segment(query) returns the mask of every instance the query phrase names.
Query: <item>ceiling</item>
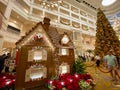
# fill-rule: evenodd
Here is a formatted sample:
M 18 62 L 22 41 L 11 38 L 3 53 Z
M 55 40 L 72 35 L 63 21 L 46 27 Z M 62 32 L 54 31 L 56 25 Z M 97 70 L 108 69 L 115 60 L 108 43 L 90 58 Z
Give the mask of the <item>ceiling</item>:
M 108 14 L 113 14 L 119 11 L 120 11 L 120 0 L 117 0 L 116 2 L 109 6 L 102 6 L 101 2 L 102 4 L 102 0 L 63 0 L 61 1 L 65 1 L 72 4 L 73 5 L 79 8 L 84 9 L 88 12 L 93 14 L 94 13 L 96 13 L 98 8 L 101 8 L 104 12 L 105 14 L 110 15 Z M 26 5 L 23 1 L 24 0 L 15 0 L 19 2 L 17 3 L 19 3 L 24 7 L 27 9 L 28 9 L 27 3 Z M 42 0 L 34 0 L 34 2 L 40 4 L 40 1 Z M 56 0 L 47 0 L 50 1 L 58 1 Z M 91 10 L 95 12 L 92 13 Z M 85 7 L 83 7 L 84 4 Z M 78 4 L 75 4 L 76 3 Z
M 101 4 L 102 0 L 64 0 L 62 1 L 66 1 L 70 3 L 71 3 L 71 4 L 76 6 L 77 5 L 77 7 L 80 7 L 80 5 L 82 9 L 83 8 L 88 12 L 92 13 L 91 10 L 94 11 L 94 14 L 97 10 L 97 8 L 101 8 L 104 12 L 104 13 L 108 14 L 107 15 L 116 13 L 116 12 L 120 11 L 120 0 L 118 0 L 113 4 L 109 6 L 102 6 Z M 15 0 L 19 2 L 17 3 L 21 3 L 21 5 L 27 8 L 28 8 L 25 4 L 24 2 L 23 4 L 23 0 Z M 5 5 L 0 4 L 0 11 L 3 11 L 5 9 L 4 6 Z M 81 5 L 83 5 L 87 7 L 82 7 Z M 34 1 L 38 1 L 40 0 L 36 0 Z M 76 4 L 74 3 L 78 3 Z M 88 9 L 85 9 L 86 8 Z
M 101 8 L 107 15 L 111 14 L 115 14 L 116 12 L 120 11 L 120 0 L 118 0 L 113 4 L 109 6 L 105 6 L 107 7 L 101 5 L 102 0 L 62 0 L 72 4 L 73 5 L 79 8 L 84 9 L 88 12 L 90 13 L 94 12 L 92 13 L 97 13 L 97 8 Z M 12 11 L 11 15 L 11 19 L 15 19 L 13 20 L 18 21 L 21 23 L 23 23 L 27 26 L 32 26 L 36 23 L 30 22 L 20 15 L 13 11 Z M 24 0 L 15 0 L 25 8 L 29 8 L 28 7 L 23 1 Z M 0 11 L 2 11 L 4 13 L 6 6 L 1 3 L 0 4 Z M 36 0 L 34 1 L 38 1 L 40 0 Z M 84 6 L 86 7 L 83 7 Z
M 83 4 L 87 6 L 96 11 L 98 8 L 101 8 L 104 12 L 105 13 L 109 15 L 110 14 L 116 13 L 116 12 L 120 11 L 120 0 L 117 0 L 116 2 L 109 6 L 102 6 L 101 2 L 102 4 L 102 0 L 75 0 L 81 4 Z

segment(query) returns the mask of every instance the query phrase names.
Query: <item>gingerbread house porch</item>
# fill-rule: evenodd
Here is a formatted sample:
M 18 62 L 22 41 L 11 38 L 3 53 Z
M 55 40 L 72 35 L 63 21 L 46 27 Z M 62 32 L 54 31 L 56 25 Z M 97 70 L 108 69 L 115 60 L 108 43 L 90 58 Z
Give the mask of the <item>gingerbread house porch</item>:
M 64 73 L 68 73 L 72 72 L 72 65 L 74 62 L 74 46 L 72 41 L 67 33 L 61 34 L 58 33 L 56 28 L 51 26 L 50 25 L 50 19 L 46 18 L 44 18 L 44 21 L 39 23 L 23 37 L 16 43 L 16 45 L 19 50 L 19 54 L 17 70 L 16 75 L 16 90 L 29 88 L 40 86 L 45 84 L 46 79 L 47 79 L 54 75 L 54 76 L 57 75 Z

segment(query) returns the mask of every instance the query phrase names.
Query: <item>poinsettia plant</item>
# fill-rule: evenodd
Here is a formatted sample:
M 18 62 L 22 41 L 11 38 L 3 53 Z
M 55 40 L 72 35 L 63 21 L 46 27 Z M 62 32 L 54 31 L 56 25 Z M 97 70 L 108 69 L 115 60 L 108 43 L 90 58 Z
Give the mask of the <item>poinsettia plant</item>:
M 7 74 L 0 74 L 0 90 L 7 90 L 11 88 L 14 88 L 15 80 L 15 75 Z
M 48 88 L 51 90 L 77 90 L 91 88 L 94 86 L 94 82 L 93 79 L 90 74 L 86 73 L 87 74 L 75 74 L 65 73 L 67 74 L 62 74 L 56 79 L 52 79 L 48 80 L 47 85 L 48 83 Z

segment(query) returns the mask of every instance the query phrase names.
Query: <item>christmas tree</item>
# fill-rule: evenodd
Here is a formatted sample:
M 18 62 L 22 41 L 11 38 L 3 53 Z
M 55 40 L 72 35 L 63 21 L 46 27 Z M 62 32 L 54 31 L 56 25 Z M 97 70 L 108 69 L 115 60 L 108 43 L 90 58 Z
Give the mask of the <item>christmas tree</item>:
M 96 56 L 96 54 L 97 54 L 101 56 L 102 57 L 107 54 L 107 53 L 109 50 L 113 50 L 114 51 L 114 55 L 115 53 L 120 59 L 120 42 L 117 35 L 116 36 L 116 32 L 115 32 L 110 24 L 110 23 L 101 9 L 98 9 L 97 16 L 97 23 L 96 36 L 95 47 L 95 51 L 94 51 Z
M 83 60 L 81 58 L 77 58 L 74 63 L 72 69 L 73 67 L 73 73 L 81 74 L 86 73 L 85 68 L 86 70 Z

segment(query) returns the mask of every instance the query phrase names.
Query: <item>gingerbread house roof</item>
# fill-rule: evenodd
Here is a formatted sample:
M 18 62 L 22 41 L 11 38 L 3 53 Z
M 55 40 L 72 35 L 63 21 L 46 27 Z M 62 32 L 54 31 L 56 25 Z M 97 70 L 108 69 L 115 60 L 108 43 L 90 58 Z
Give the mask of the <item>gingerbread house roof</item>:
M 62 34 L 59 34 L 56 27 L 54 27 L 50 26 L 50 22 L 49 24 L 50 19 L 46 18 L 44 18 L 44 22 L 43 23 L 41 22 L 37 23 L 35 27 L 33 29 L 32 27 L 32 31 L 31 29 L 28 33 L 27 32 L 25 36 L 21 37 L 21 39 L 16 42 L 16 46 L 17 45 L 21 42 L 30 34 L 40 25 L 42 26 L 43 30 L 45 30 L 45 31 L 47 35 L 50 39 L 52 44 L 56 47 L 63 47 L 63 46 L 60 42 L 62 37 L 63 37 L 64 34 L 66 34 L 66 33 Z M 71 39 L 67 45 L 67 47 L 72 48 L 74 48 L 73 41 L 72 43 Z M 69 36 L 69 35 L 68 34 L 68 36 Z

